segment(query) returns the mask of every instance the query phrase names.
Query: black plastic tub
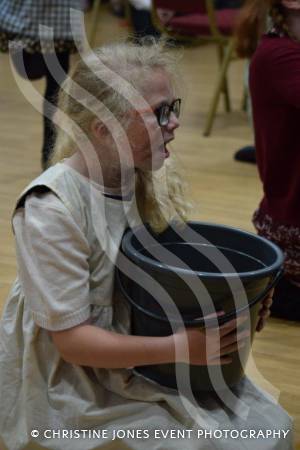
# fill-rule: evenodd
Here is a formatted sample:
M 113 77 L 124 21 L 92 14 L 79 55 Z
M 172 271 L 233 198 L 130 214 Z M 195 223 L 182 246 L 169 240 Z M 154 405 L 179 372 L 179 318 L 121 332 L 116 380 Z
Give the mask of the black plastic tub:
M 244 312 L 249 312 L 249 320 L 247 324 L 251 331 L 251 337 L 248 344 L 239 352 L 232 354 L 232 363 L 221 366 L 221 372 L 226 386 L 233 386 L 244 376 L 244 368 L 248 358 L 258 319 L 258 311 L 262 300 L 280 277 L 283 261 L 283 255 L 280 249 L 269 241 L 254 234 L 227 226 L 197 222 L 189 222 L 187 226 L 172 226 L 158 236 L 143 226 L 125 232 L 122 241 L 122 251 L 134 264 L 133 269 L 117 270 L 117 278 L 120 289 L 132 308 L 132 334 L 146 336 L 169 336 L 183 322 L 186 327 L 216 325 L 216 319 L 204 319 L 207 315 L 222 311 L 223 315 L 218 317 L 218 323 L 222 324 L 240 315 Z M 224 389 L 223 379 L 218 386 L 220 366 L 215 366 L 216 378 L 213 374 L 214 367 L 196 366 L 190 365 L 189 379 L 193 392 Z M 137 367 L 136 370 L 148 378 L 168 387 L 177 388 L 175 364 L 163 364 L 161 365 Z

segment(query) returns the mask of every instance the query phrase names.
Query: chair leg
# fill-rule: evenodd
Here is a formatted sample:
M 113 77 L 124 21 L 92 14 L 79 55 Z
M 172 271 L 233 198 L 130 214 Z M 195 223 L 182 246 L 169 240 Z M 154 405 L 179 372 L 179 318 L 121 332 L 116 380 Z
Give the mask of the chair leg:
M 217 81 L 216 87 L 214 93 L 210 106 L 205 124 L 203 135 L 206 136 L 210 136 L 211 130 L 216 113 L 217 108 L 222 89 L 226 75 L 232 56 L 234 49 L 235 44 L 234 39 L 231 39 L 225 51 L 225 55 L 222 64 Z
M 241 107 L 242 111 L 247 112 L 248 100 L 249 93 L 247 88 L 245 87 L 244 86 L 243 93 Z
M 228 83 L 227 74 L 226 74 L 224 79 L 224 83 L 222 87 L 222 92 L 224 95 L 224 107 L 226 112 L 230 112 L 231 110 L 231 103 L 230 99 Z M 224 48 L 222 44 L 219 44 L 218 47 L 218 53 L 220 69 L 222 66 L 222 65 L 224 58 Z
M 97 31 L 97 27 L 99 22 L 100 12 L 101 0 L 94 0 L 94 3 L 91 15 L 92 13 L 91 22 L 89 33 L 89 43 L 91 47 L 93 47 L 95 42 L 95 39 Z

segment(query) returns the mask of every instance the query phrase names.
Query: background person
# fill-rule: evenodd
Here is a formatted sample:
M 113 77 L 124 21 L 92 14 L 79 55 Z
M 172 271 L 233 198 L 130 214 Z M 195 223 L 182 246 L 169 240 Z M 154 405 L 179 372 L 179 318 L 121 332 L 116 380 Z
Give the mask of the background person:
M 273 22 L 270 31 L 262 37 L 252 58 L 250 66 L 250 92 L 252 101 L 255 138 L 256 157 L 264 194 L 260 204 L 252 219 L 259 234 L 271 240 L 281 247 L 285 254 L 285 273 L 275 290 L 274 301 L 271 310 L 274 316 L 290 320 L 300 320 L 300 179 L 299 175 L 300 159 L 300 139 L 298 131 L 300 116 L 300 2 L 292 0 L 278 0 L 266 1 L 250 0 L 245 7 L 246 11 L 239 25 L 239 53 L 251 55 L 256 47 L 258 37 L 263 29 L 267 12 Z
M 160 36 L 160 32 L 157 30 L 153 24 L 151 14 L 152 0 L 128 0 L 130 13 L 130 17 L 136 38 L 138 39 L 148 35 L 153 36 L 157 38 Z
M 64 0 L 60 1 L 52 0 L 0 0 L 0 51 L 9 52 L 9 42 L 18 48 L 22 45 L 22 62 L 19 58 L 19 54 L 11 50 L 11 56 L 20 75 L 31 80 L 45 78 L 46 85 L 44 95 L 43 138 L 41 164 L 44 169 L 48 166 L 49 158 L 55 139 L 55 132 L 51 120 L 55 108 L 49 106 L 49 102 L 55 107 L 57 100 L 58 89 L 63 79 L 60 74 L 53 75 L 45 60 L 52 64 L 51 60 L 57 59 L 64 73 L 68 73 L 70 61 L 70 54 L 77 51 L 74 39 L 82 40 L 81 21 L 74 24 L 75 37 L 71 30 L 71 23 L 70 8 L 81 10 L 83 5 L 81 0 Z M 40 35 L 39 25 L 49 26 L 53 32 L 53 36 L 48 33 Z

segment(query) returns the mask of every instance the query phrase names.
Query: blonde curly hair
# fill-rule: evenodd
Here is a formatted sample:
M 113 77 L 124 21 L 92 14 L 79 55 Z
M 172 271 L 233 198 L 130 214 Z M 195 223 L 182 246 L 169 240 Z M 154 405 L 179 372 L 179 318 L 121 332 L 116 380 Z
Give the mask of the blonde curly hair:
M 153 71 L 158 69 L 164 71 L 170 80 L 174 91 L 178 90 L 178 55 L 166 47 L 165 41 L 148 40 L 139 44 L 124 42 L 105 45 L 83 58 L 78 62 L 70 76 L 64 82 L 59 96 L 58 109 L 69 121 L 71 129 L 78 127 L 88 138 L 92 120 L 98 116 L 107 125 L 107 111 L 113 121 L 117 120 L 125 130 L 128 125 L 128 116 L 126 112 L 142 98 L 146 82 Z M 189 205 L 185 198 L 185 185 L 179 173 L 174 155 L 172 155 L 158 171 L 143 171 L 138 168 L 135 172 L 135 196 L 138 210 L 143 222 L 149 223 L 152 229 L 157 232 L 163 231 L 171 221 L 186 222 Z M 76 138 L 66 131 L 67 127 L 61 123 L 57 131 L 56 143 L 51 156 L 52 165 L 74 154 L 78 149 Z M 78 89 L 94 100 L 97 112 L 89 101 L 83 101 L 82 94 L 78 96 Z

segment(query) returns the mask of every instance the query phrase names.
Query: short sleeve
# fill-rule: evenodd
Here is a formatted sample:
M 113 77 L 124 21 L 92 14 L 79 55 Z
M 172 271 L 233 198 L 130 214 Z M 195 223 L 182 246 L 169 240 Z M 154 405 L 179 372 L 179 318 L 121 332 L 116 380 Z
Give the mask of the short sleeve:
M 29 307 L 32 313 L 34 321 L 41 327 L 53 331 L 67 329 L 77 325 L 88 319 L 90 315 L 89 292 L 89 247 L 87 239 L 67 208 L 52 192 L 42 194 L 34 193 L 27 196 L 24 207 L 18 209 L 13 218 L 13 226 L 15 234 L 17 259 L 19 276 L 25 299 L 25 306 Z

